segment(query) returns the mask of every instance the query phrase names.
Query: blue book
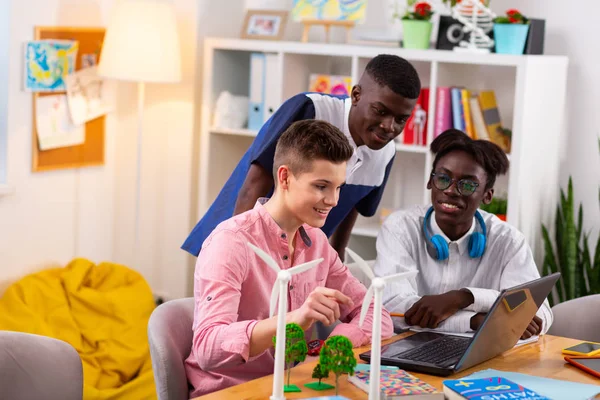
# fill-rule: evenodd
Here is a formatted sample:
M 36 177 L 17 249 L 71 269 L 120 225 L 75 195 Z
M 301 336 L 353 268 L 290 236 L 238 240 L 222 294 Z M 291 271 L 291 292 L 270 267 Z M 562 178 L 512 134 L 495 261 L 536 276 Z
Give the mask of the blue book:
M 519 384 L 554 400 L 588 400 L 600 393 L 600 386 L 596 385 L 579 383 L 541 377 L 526 374 L 490 369 L 476 372 L 463 378 L 463 380 L 471 380 L 501 376 L 511 381 Z
M 505 378 L 499 377 L 489 377 L 491 378 L 447 380 L 443 381 L 444 389 L 444 393 L 448 400 L 460 400 L 464 399 L 473 400 L 516 399 L 527 400 L 552 400 Z
M 463 116 L 464 116 L 464 109 L 463 111 L 461 88 L 453 87 L 451 90 L 451 100 L 452 112 L 453 128 L 465 132 L 466 126 Z

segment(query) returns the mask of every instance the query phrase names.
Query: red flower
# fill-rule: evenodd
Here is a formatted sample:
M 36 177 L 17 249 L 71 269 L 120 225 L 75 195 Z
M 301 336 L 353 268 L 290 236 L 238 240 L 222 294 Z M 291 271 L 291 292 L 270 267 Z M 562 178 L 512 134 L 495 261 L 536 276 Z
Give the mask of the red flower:
M 423 17 L 426 17 L 430 12 L 431 14 L 431 5 L 425 2 L 420 2 L 415 5 L 415 13 Z
M 522 21 L 523 19 L 521 12 L 516 9 L 509 9 L 506 13 L 510 22 L 512 23 L 516 23 Z

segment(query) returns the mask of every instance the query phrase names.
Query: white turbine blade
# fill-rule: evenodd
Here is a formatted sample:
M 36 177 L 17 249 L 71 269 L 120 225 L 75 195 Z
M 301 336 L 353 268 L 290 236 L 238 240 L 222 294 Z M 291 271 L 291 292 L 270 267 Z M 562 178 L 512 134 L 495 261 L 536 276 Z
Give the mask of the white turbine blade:
M 270 304 L 270 308 L 269 317 L 273 317 L 274 316 L 278 298 L 280 281 L 277 279 L 274 284 L 273 287 L 271 295 Z
M 411 278 L 417 275 L 418 271 L 414 270 L 416 271 L 411 271 L 399 273 L 383 277 L 381 278 L 387 283 L 402 279 L 402 278 L 407 279 Z
M 306 271 L 312 268 L 317 265 L 324 260 L 323 258 L 319 258 L 309 262 L 301 264 L 290 269 L 288 271 L 291 275 L 298 274 Z
M 374 274 L 372 270 L 366 261 L 356 253 L 352 250 L 350 248 L 346 248 L 346 250 L 355 262 L 361 269 L 366 276 L 371 280 L 373 280 L 374 276 Z
M 361 311 L 359 323 L 359 326 L 362 327 L 365 318 L 370 305 L 373 294 L 373 289 L 374 291 L 373 285 L 370 285 L 365 295 L 362 306 Z
M 251 243 L 248 242 L 248 246 L 276 273 L 279 273 L 280 269 L 274 259 L 261 249 L 257 247 Z

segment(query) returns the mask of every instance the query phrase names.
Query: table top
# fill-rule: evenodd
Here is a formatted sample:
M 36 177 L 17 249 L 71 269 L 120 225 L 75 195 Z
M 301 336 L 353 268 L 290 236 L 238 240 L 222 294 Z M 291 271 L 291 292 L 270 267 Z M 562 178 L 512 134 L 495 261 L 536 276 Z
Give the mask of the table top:
M 481 370 L 492 369 L 525 373 L 532 375 L 583 383 L 599 385 L 600 380 L 565 362 L 562 353 L 562 349 L 580 343 L 581 340 L 545 335 L 537 342 L 514 348 L 488 361 L 448 377 L 441 377 L 409 372 L 442 391 L 442 381 L 449 379 L 456 379 Z M 235 400 L 268 399 L 272 391 L 272 374 L 264 377 L 193 399 L 196 400 Z M 317 391 L 304 387 L 304 384 L 316 381 L 312 376 L 312 372 L 319 359 L 316 356 L 292 369 L 291 381 L 303 390 L 299 393 L 286 393 L 286 399 L 304 398 L 333 395 L 335 390 Z M 368 394 L 352 384 L 344 376 L 339 379 L 339 394 L 352 399 L 368 399 Z M 408 336 L 413 333 L 403 333 L 385 341 L 381 344 L 387 344 Z M 369 350 L 369 346 L 353 349 L 358 360 L 358 354 Z M 331 384 L 335 384 L 335 377 L 330 377 L 322 381 Z

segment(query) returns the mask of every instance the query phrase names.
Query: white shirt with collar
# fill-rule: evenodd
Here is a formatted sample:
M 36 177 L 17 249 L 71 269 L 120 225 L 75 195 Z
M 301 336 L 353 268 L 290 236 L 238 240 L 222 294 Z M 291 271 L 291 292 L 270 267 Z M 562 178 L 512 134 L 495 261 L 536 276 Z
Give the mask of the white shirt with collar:
M 389 312 L 404 313 L 424 295 L 436 295 L 465 288 L 473 293 L 474 303 L 444 321 L 438 326 L 437 330 L 449 332 L 470 332 L 470 318 L 480 312 L 488 312 L 502 289 L 509 288 L 536 279 L 540 277 L 530 249 L 525 240 L 524 235 L 515 228 L 492 214 L 479 210 L 486 224 L 487 232 L 485 254 L 479 258 L 470 258 L 468 250 L 469 235 L 476 229 L 481 229 L 474 219 L 471 229 L 463 237 L 456 241 L 450 241 L 435 222 L 435 212 L 431 215 L 429 227 L 431 236 L 439 234 L 447 241 L 449 248 L 449 257 L 443 261 L 438 261 L 430 255 L 422 227 L 425 214 L 430 206 L 416 206 L 411 208 L 394 212 L 385 221 L 378 235 L 376 246 L 378 255 L 373 270 L 378 277 L 406 271 L 419 270 L 415 278 L 387 284 L 383 296 L 384 305 Z M 547 299 L 536 314 L 543 320 L 542 333 L 546 332 L 554 320 Z M 407 327 L 403 320 L 399 325 Z

